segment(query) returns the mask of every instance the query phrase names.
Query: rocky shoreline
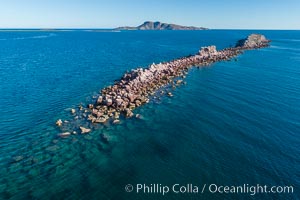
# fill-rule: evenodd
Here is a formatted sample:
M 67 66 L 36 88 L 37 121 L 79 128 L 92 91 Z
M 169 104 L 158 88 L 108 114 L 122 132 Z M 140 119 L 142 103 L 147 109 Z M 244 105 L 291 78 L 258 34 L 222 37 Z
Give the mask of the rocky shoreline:
M 115 81 L 114 85 L 109 86 L 102 89 L 95 103 L 87 105 L 87 109 L 83 112 L 83 117 L 92 123 L 106 123 L 110 121 L 114 124 L 118 124 L 120 115 L 123 115 L 127 118 L 134 116 L 132 111 L 136 108 L 144 104 L 149 102 L 149 98 L 160 88 L 167 85 L 173 85 L 174 87 L 185 83 L 183 80 L 189 68 L 193 66 L 201 67 L 209 65 L 215 62 L 229 60 L 240 54 L 245 50 L 261 48 L 269 46 L 270 41 L 265 38 L 265 36 L 258 34 L 251 34 L 245 39 L 238 41 L 236 46 L 231 48 L 227 48 L 217 51 L 215 46 L 202 47 L 197 54 L 190 56 L 184 57 L 167 62 L 151 65 L 147 68 L 138 68 L 124 74 L 120 80 Z M 90 129 L 79 126 L 82 134 L 90 132 Z M 56 123 L 57 126 L 62 126 L 64 124 L 60 118 Z M 74 116 L 77 114 L 75 109 L 70 110 Z M 69 132 L 60 134 L 63 137 L 69 135 Z M 167 92 L 167 96 L 172 96 L 172 92 Z M 79 110 L 85 110 L 81 106 Z M 160 94 L 164 95 L 163 90 Z

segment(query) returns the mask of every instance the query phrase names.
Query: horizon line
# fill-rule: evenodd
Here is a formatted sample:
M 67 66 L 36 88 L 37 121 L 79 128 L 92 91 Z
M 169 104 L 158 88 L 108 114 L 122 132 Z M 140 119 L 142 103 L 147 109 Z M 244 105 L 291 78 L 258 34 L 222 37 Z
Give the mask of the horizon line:
M 18 28 L 15 27 L 3 28 L 0 27 L 0 31 L 5 30 L 5 31 L 10 30 L 38 30 L 45 31 L 58 30 L 62 31 L 63 30 L 113 30 L 118 28 L 103 28 L 97 27 L 73 27 L 65 28 L 63 27 L 59 28 L 55 27 L 51 28 L 30 27 Z M 290 31 L 299 31 L 300 29 L 278 29 L 268 28 L 264 29 L 258 28 L 208 28 L 206 31 L 209 30 L 267 30 Z M 173 30 L 124 30 L 127 31 L 175 31 Z M 206 30 L 195 30 L 198 31 L 204 31 Z M 186 30 L 177 30 L 180 31 L 184 31 Z M 188 30 L 186 31 L 191 31 L 192 30 Z M 122 31 L 124 31 L 123 29 Z

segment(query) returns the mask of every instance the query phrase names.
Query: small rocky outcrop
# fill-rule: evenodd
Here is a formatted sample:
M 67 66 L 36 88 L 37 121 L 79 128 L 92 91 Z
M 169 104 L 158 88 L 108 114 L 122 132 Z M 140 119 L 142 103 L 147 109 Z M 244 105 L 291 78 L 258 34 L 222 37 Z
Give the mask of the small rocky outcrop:
M 270 40 L 267 40 L 265 36 L 260 34 L 251 34 L 246 38 L 238 41 L 236 45 L 236 47 L 238 47 L 246 49 L 253 49 L 258 48 L 270 46 L 269 45 Z
M 61 119 L 58 119 L 56 122 L 57 127 L 58 126 L 62 126 L 63 123 Z
M 201 47 L 200 52 L 199 50 L 199 55 L 202 56 L 206 57 L 207 56 L 212 56 L 217 55 L 218 51 L 217 53 L 216 46 L 208 46 L 206 47 Z
M 81 126 L 80 128 L 81 130 L 81 134 L 83 134 L 91 132 L 91 129 L 87 128 Z

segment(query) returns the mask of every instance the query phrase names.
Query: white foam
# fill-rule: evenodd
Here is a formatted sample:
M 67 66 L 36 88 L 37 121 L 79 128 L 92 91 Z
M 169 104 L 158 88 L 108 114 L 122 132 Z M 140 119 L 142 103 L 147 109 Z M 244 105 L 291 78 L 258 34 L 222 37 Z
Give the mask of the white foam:
M 32 36 L 28 37 L 23 37 L 7 38 L 0 38 L 0 41 L 13 40 L 19 40 L 34 39 L 40 39 L 52 37 L 56 36 L 56 34 L 52 33 L 45 35 Z

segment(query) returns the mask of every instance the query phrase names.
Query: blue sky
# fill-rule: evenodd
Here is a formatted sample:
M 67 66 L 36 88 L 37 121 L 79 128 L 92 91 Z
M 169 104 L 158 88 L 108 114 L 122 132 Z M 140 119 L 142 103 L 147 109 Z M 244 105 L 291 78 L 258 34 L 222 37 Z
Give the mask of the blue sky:
M 0 0 L 0 28 L 109 28 L 126 25 L 135 26 L 149 20 L 154 21 L 159 21 L 184 25 L 190 25 L 221 29 L 300 29 L 300 0 L 254 0 L 250 1 L 236 0 L 183 0 L 179 1 L 175 0 Z

